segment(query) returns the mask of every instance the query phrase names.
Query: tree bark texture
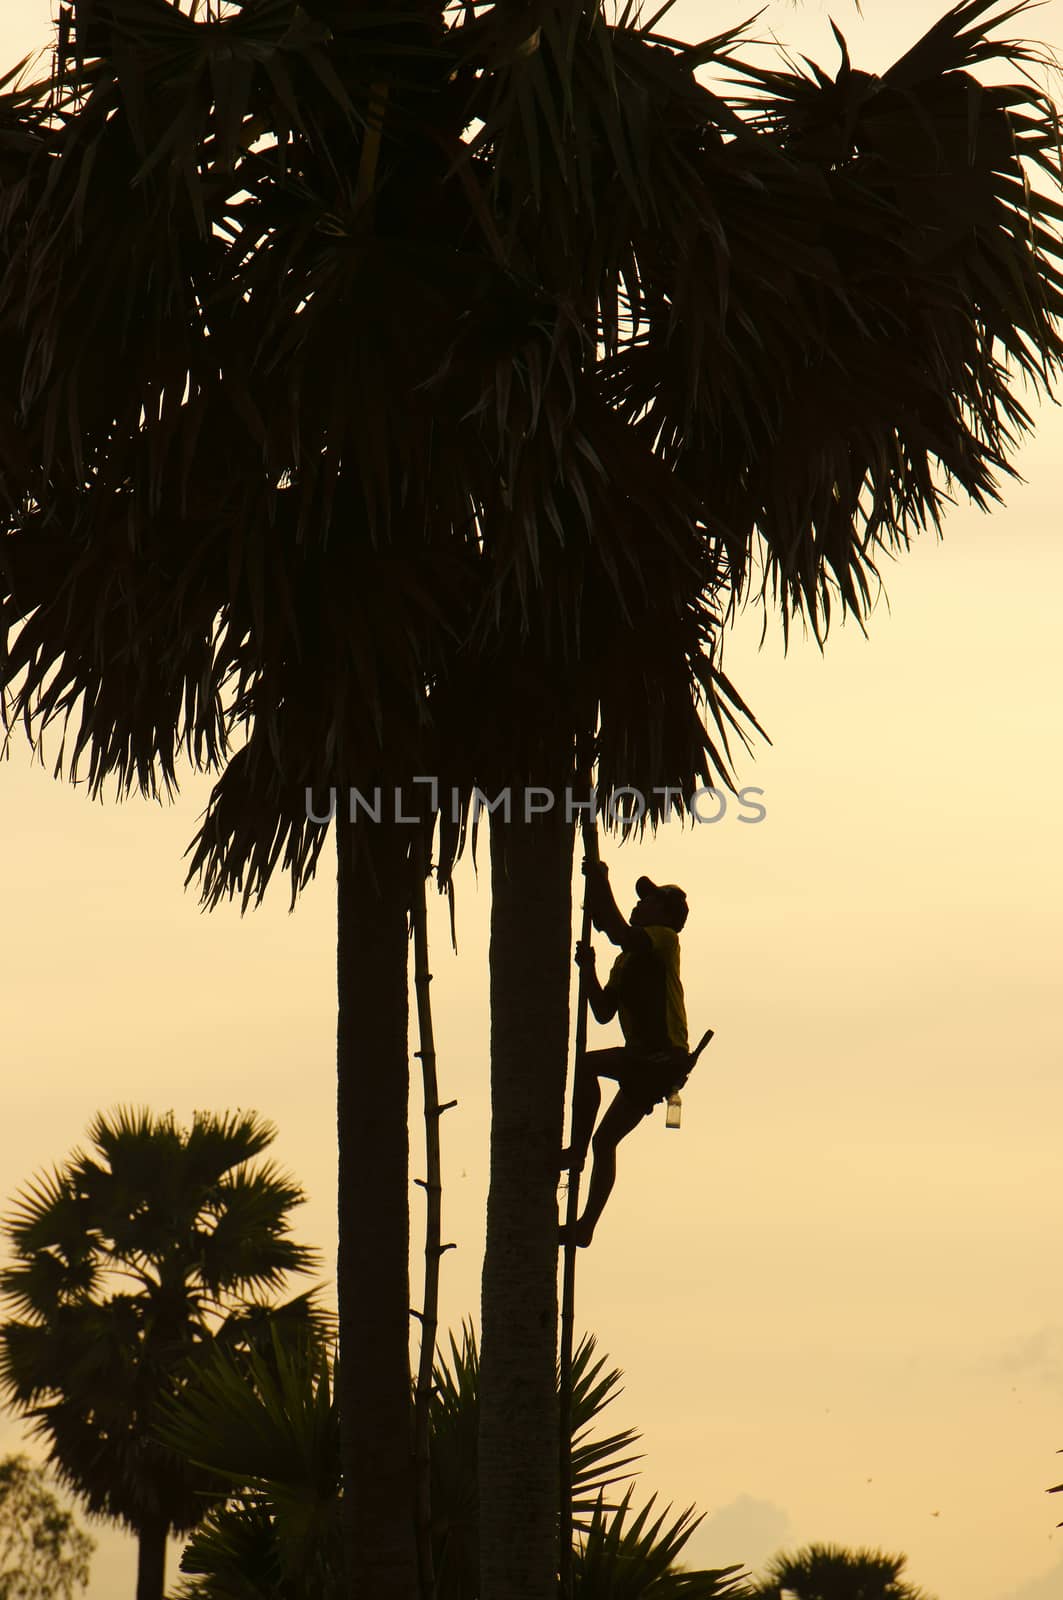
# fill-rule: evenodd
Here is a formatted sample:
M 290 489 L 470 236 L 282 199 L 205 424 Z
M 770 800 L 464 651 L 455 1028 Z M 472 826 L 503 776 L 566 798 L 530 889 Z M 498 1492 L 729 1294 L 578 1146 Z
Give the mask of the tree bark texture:
M 339 1309 L 339 1384 L 346 1588 L 349 1600 L 417 1600 L 419 1587 L 415 1535 L 409 1342 L 408 949 L 407 926 L 409 829 L 386 821 L 373 825 L 368 847 L 355 855 L 353 830 L 338 819 L 338 1036 L 339 1248 L 337 1286 Z
M 571 961 L 572 827 L 552 813 L 530 823 L 492 819 L 491 1024 L 491 1154 L 486 1247 L 482 1288 L 480 1468 L 481 1600 L 556 1600 L 558 1576 L 557 1199 L 568 1037 L 568 1001 Z

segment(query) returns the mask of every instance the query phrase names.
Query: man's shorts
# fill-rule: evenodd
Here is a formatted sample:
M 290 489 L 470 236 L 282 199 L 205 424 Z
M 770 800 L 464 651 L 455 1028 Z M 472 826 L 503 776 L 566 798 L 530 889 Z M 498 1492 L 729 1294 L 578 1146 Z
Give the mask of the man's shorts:
M 683 1086 L 688 1075 L 689 1053 L 681 1048 L 672 1047 L 653 1053 L 637 1051 L 625 1046 L 587 1052 L 586 1063 L 598 1076 L 613 1078 L 628 1099 L 647 1116 L 658 1104 Z

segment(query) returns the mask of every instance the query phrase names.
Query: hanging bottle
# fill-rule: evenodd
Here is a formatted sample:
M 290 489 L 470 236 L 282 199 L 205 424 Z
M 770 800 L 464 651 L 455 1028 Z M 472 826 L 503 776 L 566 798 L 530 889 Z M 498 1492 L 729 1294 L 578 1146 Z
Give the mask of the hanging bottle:
M 670 1129 L 679 1129 L 681 1124 L 681 1097 L 677 1091 L 668 1096 L 666 1108 L 666 1127 Z

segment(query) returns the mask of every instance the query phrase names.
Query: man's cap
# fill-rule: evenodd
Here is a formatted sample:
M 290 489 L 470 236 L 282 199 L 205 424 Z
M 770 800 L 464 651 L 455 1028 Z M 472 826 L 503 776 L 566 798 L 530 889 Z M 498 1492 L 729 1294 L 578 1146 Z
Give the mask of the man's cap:
M 685 891 L 676 884 L 658 885 L 646 876 L 640 876 L 635 885 L 636 894 L 640 900 L 652 895 L 664 897 L 674 902 L 683 909 L 689 909 Z

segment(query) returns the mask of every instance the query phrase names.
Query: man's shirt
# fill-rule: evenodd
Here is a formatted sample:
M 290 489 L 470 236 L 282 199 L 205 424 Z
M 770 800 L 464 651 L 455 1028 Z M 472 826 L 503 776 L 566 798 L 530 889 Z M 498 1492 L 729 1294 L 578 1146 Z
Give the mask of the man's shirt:
M 605 987 L 606 992 L 617 999 L 619 1019 L 626 1043 L 630 1048 L 650 1053 L 671 1047 L 688 1050 L 688 1040 L 684 997 L 680 974 L 679 938 L 675 930 L 665 926 L 649 926 L 642 930 L 649 940 L 649 947 L 621 953 L 615 960 Z

